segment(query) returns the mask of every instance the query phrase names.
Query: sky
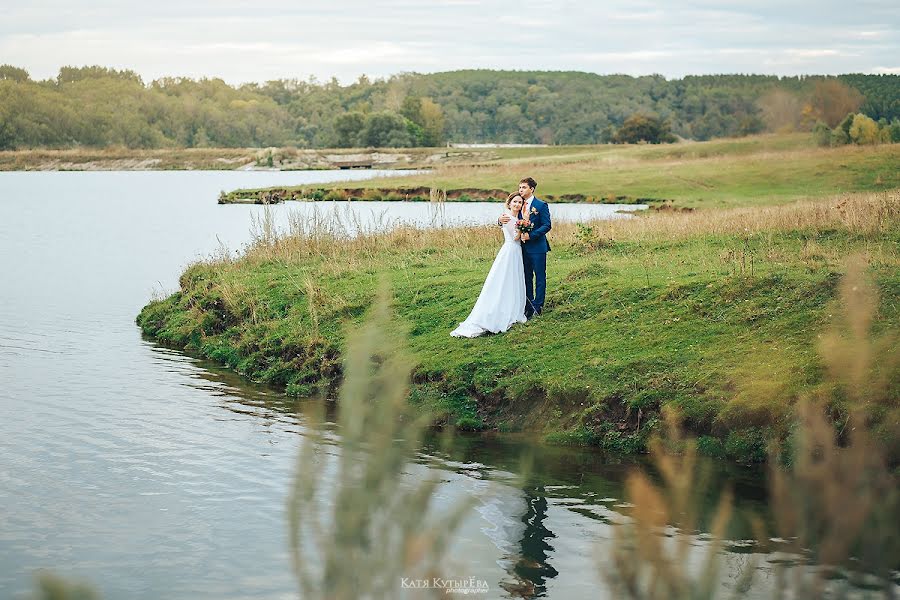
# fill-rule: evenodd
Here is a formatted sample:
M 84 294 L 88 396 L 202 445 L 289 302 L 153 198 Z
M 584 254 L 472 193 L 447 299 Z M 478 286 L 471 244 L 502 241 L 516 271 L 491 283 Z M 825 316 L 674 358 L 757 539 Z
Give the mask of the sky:
M 27 69 L 34 79 L 54 78 L 61 65 L 98 65 L 135 70 L 147 81 L 163 76 L 220 77 L 233 84 L 284 78 L 353 81 L 363 74 L 375 79 L 403 72 L 423 73 L 475 68 L 530 70 L 566 70 L 637 75 L 661 74 L 669 78 L 712 73 L 760 73 L 776 75 L 862 73 L 900 73 L 900 1 L 860 0 L 851 3 L 828 0 L 717 0 L 608 0 L 591 2 L 568 0 L 317 0 L 208 1 L 190 0 L 0 0 L 0 61 Z

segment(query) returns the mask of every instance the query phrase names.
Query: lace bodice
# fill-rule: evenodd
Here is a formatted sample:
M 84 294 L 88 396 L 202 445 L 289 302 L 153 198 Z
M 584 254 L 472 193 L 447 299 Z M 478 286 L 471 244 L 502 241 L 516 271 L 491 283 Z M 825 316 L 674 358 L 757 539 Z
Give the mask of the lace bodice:
M 508 214 L 512 217 L 509 222 L 508 222 L 502 226 L 503 231 L 504 235 L 504 241 L 507 243 L 519 243 L 519 241 L 515 239 L 517 215 L 514 214 L 506 210 L 506 214 Z

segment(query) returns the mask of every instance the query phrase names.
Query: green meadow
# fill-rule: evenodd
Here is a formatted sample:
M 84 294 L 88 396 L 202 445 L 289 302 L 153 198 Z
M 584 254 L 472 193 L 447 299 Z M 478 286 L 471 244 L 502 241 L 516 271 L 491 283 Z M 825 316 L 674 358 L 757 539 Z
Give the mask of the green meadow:
M 872 354 L 900 322 L 900 194 L 894 192 L 841 195 L 777 206 L 647 214 L 631 220 L 557 225 L 551 233 L 553 249 L 548 261 L 548 302 L 545 314 L 506 333 L 469 340 L 452 339 L 448 332 L 469 313 L 499 244 L 497 228 L 446 229 L 427 237 L 410 228 L 345 240 L 331 230 L 311 230 L 288 238 L 265 234 L 239 259 L 228 256 L 195 264 L 182 275 L 179 292 L 146 305 L 137 320 L 145 332 L 160 342 L 221 362 L 252 379 L 272 383 L 299 397 L 333 396 L 342 378 L 346 334 L 363 321 L 380 285 L 387 283 L 414 360 L 412 399 L 436 420 L 465 429 L 527 432 L 550 442 L 592 444 L 614 452 L 642 452 L 659 425 L 663 407 L 676 407 L 705 453 L 745 461 L 764 460 L 768 442 L 791 439 L 793 406 L 801 398 L 823 394 L 837 423 L 848 414 L 846 383 L 832 380 L 821 341 L 856 308 L 839 298 L 848 257 L 862 255 L 872 288 L 864 339 L 858 341 Z M 887 345 L 885 387 L 873 395 L 867 413 L 895 460 L 900 454 L 897 345 Z
M 588 202 L 610 202 L 649 199 L 652 204 L 670 200 L 677 206 L 693 208 L 713 208 L 769 205 L 856 191 L 883 191 L 900 187 L 900 144 L 871 146 L 816 147 L 808 134 L 787 134 L 665 145 L 556 146 L 539 148 L 496 148 L 486 158 L 439 165 L 428 173 L 354 183 L 352 188 L 404 188 L 513 190 L 523 176 L 533 176 L 538 182 L 537 194 L 581 196 Z M 372 199 L 372 195 L 355 195 L 329 195 L 329 199 Z M 235 190 L 233 197 L 252 197 L 260 190 Z M 277 188 L 289 192 L 309 193 L 309 188 Z M 321 188 L 340 190 L 343 184 L 332 184 Z M 446 149 L 450 160 L 455 149 Z

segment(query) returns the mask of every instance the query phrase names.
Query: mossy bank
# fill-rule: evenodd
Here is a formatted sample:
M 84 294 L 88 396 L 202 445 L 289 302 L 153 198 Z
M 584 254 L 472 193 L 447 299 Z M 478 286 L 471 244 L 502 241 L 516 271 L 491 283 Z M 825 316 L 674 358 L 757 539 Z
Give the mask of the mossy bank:
M 222 192 L 218 199 L 218 204 L 276 204 L 287 201 L 362 201 L 385 202 L 420 202 L 443 201 L 468 202 L 497 202 L 506 200 L 509 193 L 505 189 L 453 188 L 442 190 L 423 186 L 378 188 L 368 187 L 325 187 L 312 186 L 306 187 L 279 188 L 275 187 L 261 190 L 236 190 L 228 193 Z M 603 196 L 579 194 L 542 194 L 541 198 L 549 202 L 625 204 L 653 204 L 658 207 L 666 206 L 666 199 L 658 198 L 619 196 Z
M 900 193 L 858 195 L 771 208 L 649 215 L 627 221 L 555 226 L 548 268 L 549 291 L 546 314 L 504 334 L 466 340 L 450 338 L 449 331 L 468 314 L 498 247 L 497 228 L 447 229 L 426 236 L 409 228 L 345 241 L 312 232 L 300 237 L 261 239 L 239 259 L 227 258 L 194 264 L 181 277 L 179 291 L 142 309 L 137 321 L 155 340 L 220 362 L 253 379 L 280 385 L 293 395 L 331 394 L 340 382 L 346 332 L 365 317 L 381 281 L 387 281 L 414 360 L 412 400 L 462 428 L 536 432 L 549 441 L 597 445 L 610 451 L 640 452 L 658 426 L 661 407 L 676 406 L 706 453 L 741 460 L 763 460 L 768 441 L 790 439 L 793 403 L 803 396 L 828 391 L 830 412 L 837 421 L 847 413 L 838 384 L 828 378 L 818 339 L 843 313 L 836 296 L 847 256 L 862 252 L 881 301 L 874 313 L 872 336 L 897 330 L 900 314 Z M 869 417 L 896 459 L 898 452 L 898 380 L 892 371 L 885 396 L 868 406 Z

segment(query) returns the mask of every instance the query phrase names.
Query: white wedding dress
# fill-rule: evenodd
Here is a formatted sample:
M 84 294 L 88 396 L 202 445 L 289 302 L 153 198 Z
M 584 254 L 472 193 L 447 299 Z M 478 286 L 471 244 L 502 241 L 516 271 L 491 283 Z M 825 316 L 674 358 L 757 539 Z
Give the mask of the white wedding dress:
M 512 324 L 527 322 L 524 311 L 526 301 L 524 271 L 521 243 L 515 239 L 516 227 L 516 216 L 511 214 L 512 219 L 502 226 L 504 241 L 491 267 L 479 296 L 469 316 L 450 335 L 456 337 L 476 337 L 487 332 L 497 333 L 507 331 Z

